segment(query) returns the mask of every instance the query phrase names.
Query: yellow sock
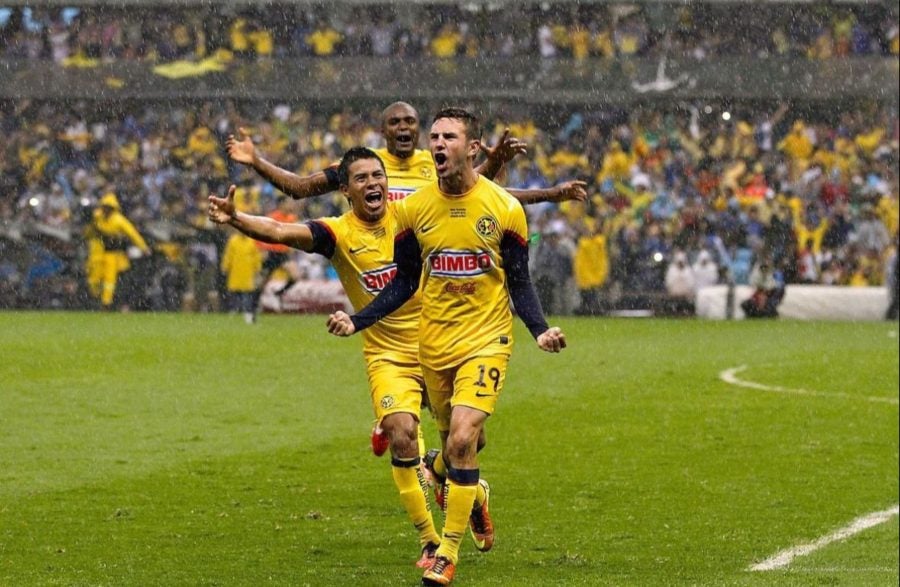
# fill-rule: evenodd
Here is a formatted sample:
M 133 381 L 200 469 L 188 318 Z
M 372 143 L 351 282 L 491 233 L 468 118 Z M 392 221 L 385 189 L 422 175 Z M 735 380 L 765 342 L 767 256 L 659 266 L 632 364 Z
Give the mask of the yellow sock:
M 441 450 L 438 454 L 434 460 L 433 467 L 434 472 L 441 480 L 445 480 L 447 476 L 447 467 L 445 462 L 443 458 L 443 454 Z
M 417 428 L 418 440 L 418 444 L 419 454 L 420 458 L 425 456 L 426 450 L 426 446 L 423 429 L 421 422 L 419 422 Z
M 487 497 L 484 487 L 479 483 L 476 487 L 476 494 L 474 502 L 474 506 L 479 506 L 483 505 Z
M 446 479 L 447 475 L 447 468 L 443 458 L 442 452 L 439 452 L 434 461 L 433 467 L 434 473 L 440 478 L 437 480 Z M 476 496 L 474 502 L 476 506 L 481 506 L 486 499 L 486 493 L 483 487 L 478 483 Z
M 413 459 L 402 459 L 392 458 L 392 473 L 395 484 L 398 489 L 401 501 L 410 519 L 418 531 L 419 539 L 422 546 L 430 542 L 436 544 L 440 543 L 440 537 L 437 533 L 434 523 L 429 503 L 426 497 L 426 489 L 427 485 L 419 464 L 420 460 L 417 456 Z
M 459 470 L 457 469 L 450 472 L 445 490 L 446 494 L 446 509 L 442 540 L 436 555 L 447 557 L 455 564 L 458 559 L 460 544 L 467 528 L 477 489 L 479 474 L 478 469 Z M 461 485 L 459 481 L 466 483 Z

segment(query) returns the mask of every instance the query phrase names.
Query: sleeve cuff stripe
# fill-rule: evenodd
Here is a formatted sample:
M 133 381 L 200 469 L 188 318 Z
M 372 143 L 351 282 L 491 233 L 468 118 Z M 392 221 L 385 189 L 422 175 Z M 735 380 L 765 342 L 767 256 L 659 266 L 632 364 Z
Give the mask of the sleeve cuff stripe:
M 513 239 L 514 241 L 522 246 L 527 246 L 527 239 L 518 233 L 513 231 L 508 230 L 504 232 L 504 237 L 508 237 Z
M 323 222 L 315 220 L 311 220 L 310 222 L 315 224 L 325 229 L 328 233 L 331 239 L 333 244 L 336 244 L 337 239 L 335 234 L 329 225 Z

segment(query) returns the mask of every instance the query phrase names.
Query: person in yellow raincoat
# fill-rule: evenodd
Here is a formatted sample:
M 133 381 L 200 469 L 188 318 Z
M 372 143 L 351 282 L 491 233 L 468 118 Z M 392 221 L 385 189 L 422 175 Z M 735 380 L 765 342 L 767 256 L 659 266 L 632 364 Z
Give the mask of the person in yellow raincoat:
M 574 275 L 581 299 L 581 304 L 576 313 L 582 315 L 601 315 L 605 312 L 604 304 L 601 299 L 601 291 L 606 282 L 609 272 L 609 263 L 607 243 L 607 238 L 604 232 L 604 221 L 600 218 L 587 218 L 578 240 L 573 263 Z
M 226 286 L 229 306 L 232 311 L 239 311 L 243 313 L 244 318 L 247 323 L 254 323 L 256 319 L 256 293 L 260 273 L 263 267 L 262 251 L 257 247 L 257 242 L 248 236 L 238 232 L 228 239 L 220 264 L 220 269 L 226 277 Z
M 130 221 L 122 213 L 118 200 L 113 192 L 104 195 L 100 200 L 98 208 L 94 210 L 91 227 L 88 231 L 89 252 L 88 263 L 88 282 L 90 290 L 94 295 L 98 294 L 103 308 L 108 309 L 112 307 L 119 274 L 131 268 L 127 250 L 131 245 L 135 246 L 145 255 L 150 253 L 149 247 Z

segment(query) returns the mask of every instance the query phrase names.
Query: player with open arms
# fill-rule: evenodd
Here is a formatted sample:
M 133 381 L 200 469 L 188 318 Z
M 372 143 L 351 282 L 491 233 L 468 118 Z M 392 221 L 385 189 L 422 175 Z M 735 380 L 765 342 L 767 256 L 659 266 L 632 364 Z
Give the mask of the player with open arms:
M 337 170 L 341 190 L 350 202 L 351 210 L 339 217 L 313 220 L 302 223 L 282 223 L 268 217 L 248 215 L 235 210 L 233 199 L 235 187 L 231 187 L 226 198 L 210 196 L 209 216 L 215 223 L 232 225 L 243 233 L 263 242 L 281 244 L 324 255 L 331 260 L 354 308 L 361 309 L 389 282 L 396 270 L 393 260 L 395 205 L 388 203 L 388 182 L 382 162 L 372 150 L 358 147 L 346 152 Z M 422 551 L 417 567 L 431 566 L 440 538 L 435 527 L 426 493 L 427 487 L 421 466 L 417 432 L 424 389 L 424 383 L 418 360 L 418 329 L 421 304 L 420 296 L 412 295 L 393 315 L 365 333 L 363 351 L 366 363 L 372 402 L 377 420 L 389 439 L 393 478 L 403 504 L 418 533 Z
M 392 201 L 402 200 L 416 190 L 434 182 L 437 177 L 431 153 L 427 150 L 419 149 L 420 123 L 418 112 L 407 102 L 395 102 L 383 110 L 381 118 L 381 131 L 386 147 L 374 150 L 384 164 L 389 184 L 388 199 Z M 230 135 L 225 144 L 231 160 L 250 166 L 263 177 L 285 193 L 297 199 L 317 196 L 338 189 L 337 168 L 333 166 L 307 176 L 302 177 L 277 166 L 260 156 L 246 130 L 239 130 L 240 139 Z M 507 190 L 525 204 L 547 201 L 560 202 L 570 200 L 584 201 L 587 195 L 585 182 L 576 180 L 562 183 L 547 189 Z M 490 148 L 479 143 L 479 150 L 487 156 L 486 161 L 475 170 L 492 179 L 509 160 L 526 152 L 527 144 L 510 136 L 506 132 L 496 147 Z M 372 438 L 375 455 L 381 455 L 381 431 L 376 425 Z M 438 485 L 436 495 L 442 505 L 442 493 Z M 424 452 L 424 440 L 419 448 Z M 437 459 L 439 470 L 442 462 Z
M 384 163 L 389 182 L 389 200 L 400 200 L 436 179 L 434 164 L 428 150 L 418 149 L 420 130 L 419 114 L 412 106 L 404 102 L 395 102 L 383 110 L 381 118 L 381 133 L 385 140 L 385 147 L 374 150 Z M 297 199 L 317 196 L 339 189 L 335 165 L 307 176 L 300 176 L 275 165 L 260 156 L 246 130 L 239 128 L 240 140 L 231 134 L 226 141 L 226 148 L 231 160 L 250 166 L 264 178 L 285 193 Z M 508 161 L 527 150 L 527 144 L 508 135 L 508 130 L 494 148 L 479 143 L 479 149 L 486 154 L 486 161 L 476 168 L 476 172 L 493 179 Z M 586 200 L 586 182 L 576 180 L 561 183 L 550 188 L 507 190 L 525 204 L 549 201 Z
M 479 119 L 463 109 L 444 109 L 435 116 L 429 137 L 438 180 L 396 205 L 395 277 L 373 302 L 352 317 L 341 311 L 329 316 L 328 331 L 343 337 L 376 325 L 400 309 L 422 287 L 419 352 L 429 398 L 441 432 L 447 475 L 446 513 L 441 543 L 434 564 L 424 572 L 423 584 L 444 586 L 453 580 L 462 535 L 469 524 L 480 550 L 487 550 L 493 541 L 493 529 L 489 523 L 479 528 L 477 516 L 470 517 L 480 487 L 485 496 L 481 509 L 487 515 L 490 488 L 479 476 L 477 440 L 501 393 L 512 345 L 512 316 L 508 297 L 542 350 L 558 353 L 567 344 L 561 329 L 548 327 L 528 274 L 527 222 L 521 205 L 507 191 L 475 172 L 474 160 L 479 151 L 481 131 Z

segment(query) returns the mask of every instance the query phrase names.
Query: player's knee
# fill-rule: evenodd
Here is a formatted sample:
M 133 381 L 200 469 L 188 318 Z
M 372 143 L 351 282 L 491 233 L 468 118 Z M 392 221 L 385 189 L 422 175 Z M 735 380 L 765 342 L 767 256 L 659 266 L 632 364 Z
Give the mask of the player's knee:
M 392 455 L 404 458 L 410 458 L 418 455 L 418 423 L 414 417 L 410 414 L 392 414 L 385 417 L 382 421 L 381 426 L 389 438 L 390 447 Z
M 447 438 L 446 451 L 451 463 L 455 463 L 467 460 L 475 455 L 478 449 L 478 436 L 477 431 L 465 428 L 452 430 Z

